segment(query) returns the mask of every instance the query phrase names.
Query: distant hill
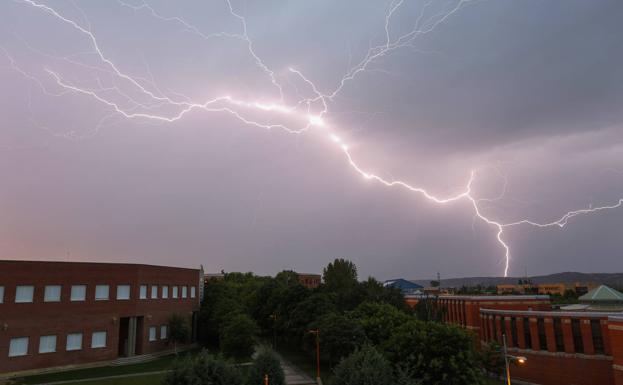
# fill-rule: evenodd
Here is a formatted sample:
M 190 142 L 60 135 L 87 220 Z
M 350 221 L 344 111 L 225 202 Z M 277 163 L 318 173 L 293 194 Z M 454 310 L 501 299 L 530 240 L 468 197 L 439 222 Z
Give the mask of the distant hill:
M 623 287 L 623 273 L 591 273 L 569 272 L 562 272 L 548 275 L 529 277 L 534 284 L 545 283 L 562 283 L 585 282 L 596 282 L 610 286 Z M 441 283 L 442 287 L 454 287 L 483 285 L 484 286 L 504 284 L 517 284 L 519 279 L 523 279 L 523 277 L 466 277 L 464 278 L 458 278 L 442 279 Z M 430 285 L 431 279 L 427 280 L 419 279 L 411 281 L 426 287 Z

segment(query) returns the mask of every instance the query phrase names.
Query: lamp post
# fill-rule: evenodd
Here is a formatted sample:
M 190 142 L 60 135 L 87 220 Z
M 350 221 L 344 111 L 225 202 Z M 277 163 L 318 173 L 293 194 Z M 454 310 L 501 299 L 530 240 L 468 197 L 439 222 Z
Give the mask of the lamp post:
M 270 315 L 270 317 L 273 321 L 273 348 L 276 352 L 277 348 L 277 332 L 276 334 L 277 319 L 278 317 L 276 312 L 274 312 L 274 313 Z
M 508 355 L 507 340 L 506 334 L 503 334 L 503 344 L 506 372 L 507 381 L 507 385 L 511 385 L 510 366 L 510 361 L 516 362 L 520 364 L 523 364 L 527 362 L 527 358 L 523 356 Z
M 316 373 L 317 377 L 317 382 L 320 383 L 320 358 L 319 337 L 319 329 L 315 329 L 307 331 L 311 334 L 315 334 L 316 344 L 316 359 L 317 369 Z

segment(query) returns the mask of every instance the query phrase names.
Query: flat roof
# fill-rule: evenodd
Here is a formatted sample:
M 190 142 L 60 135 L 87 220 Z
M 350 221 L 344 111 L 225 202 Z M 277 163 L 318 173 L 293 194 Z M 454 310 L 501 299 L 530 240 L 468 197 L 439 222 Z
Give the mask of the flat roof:
M 169 268 L 190 270 L 194 270 L 199 271 L 199 268 L 193 268 L 173 266 L 136 263 L 120 262 L 103 262 L 81 261 L 67 261 L 45 260 L 0 260 L 0 263 L 35 264 L 55 264 L 78 265 L 106 265 L 110 266 L 114 265 L 121 266 L 149 267 L 162 268 Z
M 580 317 L 588 318 L 621 317 L 623 321 L 623 312 L 605 312 L 583 311 L 558 311 L 552 310 L 544 311 L 536 310 L 538 311 L 530 310 L 515 310 L 493 309 L 480 308 L 480 313 L 503 315 L 511 315 L 534 316 L 556 316 L 573 317 L 582 318 Z
M 517 300 L 548 300 L 550 299 L 549 295 L 479 295 L 438 295 L 437 298 L 442 299 L 455 299 L 475 301 L 485 301 L 498 300 L 502 301 Z M 405 298 L 430 298 L 430 295 L 405 295 Z

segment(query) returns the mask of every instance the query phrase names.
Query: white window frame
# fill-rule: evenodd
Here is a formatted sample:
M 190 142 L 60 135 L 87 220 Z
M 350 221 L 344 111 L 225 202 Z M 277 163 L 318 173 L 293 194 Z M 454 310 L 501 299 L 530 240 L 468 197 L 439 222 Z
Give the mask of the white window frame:
M 4 286 L 0 286 L 0 304 L 4 303 Z
M 140 285 L 139 296 L 140 299 L 147 299 L 147 285 Z
M 178 286 L 173 286 L 172 289 L 172 298 L 177 299 L 178 297 Z
M 117 285 L 116 292 L 116 299 L 119 300 L 130 300 L 131 298 L 131 285 L 127 284 L 120 284 L 122 285 Z M 127 288 L 127 297 L 125 296 L 120 296 L 120 289 L 123 288 L 123 289 Z
M 158 285 L 151 285 L 151 289 L 150 298 L 153 299 L 158 299 Z
M 82 350 L 83 342 L 83 333 L 69 333 L 68 335 L 67 333 L 66 347 L 66 351 L 77 351 Z M 75 345 L 70 347 L 70 340 L 71 340 L 77 337 L 78 335 L 79 337 L 79 346 Z
M 107 345 L 107 332 L 105 331 L 96 331 L 92 333 L 91 344 L 91 348 L 105 348 Z M 103 338 L 103 344 L 101 341 L 102 336 Z
M 186 286 L 182 286 L 182 291 L 181 298 L 185 299 L 186 298 L 188 297 L 188 287 Z
M 104 284 L 100 284 L 95 286 L 95 300 L 98 301 L 109 300 L 110 298 L 110 285 Z M 106 293 L 105 297 L 104 297 L 102 292 L 105 287 L 105 293 Z
M 8 356 L 11 357 L 17 357 L 24 356 L 28 355 L 29 341 L 29 337 L 15 337 L 17 338 L 12 338 L 10 339 Z M 25 341 L 25 350 L 21 350 L 21 349 L 17 352 L 14 351 L 18 348 L 17 344 L 23 344 Z
M 169 297 L 169 287 L 166 285 L 162 286 L 161 285 L 162 291 L 162 299 L 168 299 Z
M 39 345 L 38 352 L 39 354 L 52 353 L 56 352 L 57 342 L 57 336 L 55 335 L 42 335 L 39 339 Z
M 44 302 L 59 302 L 61 301 L 62 291 L 62 286 L 60 285 L 46 285 L 44 288 Z M 52 295 L 57 294 L 56 297 Z M 54 291 L 57 290 L 57 292 Z
M 196 286 L 191 286 L 190 295 L 191 298 L 196 298 Z
M 31 303 L 33 302 L 34 294 L 34 286 L 32 285 L 18 285 L 17 287 L 16 285 L 15 299 L 15 303 Z M 26 297 L 24 299 L 20 299 L 19 296 L 21 294 L 26 294 Z
M 70 301 L 73 302 L 82 302 L 86 300 L 86 297 L 87 285 L 83 284 L 79 284 L 75 285 L 72 285 L 71 288 Z
M 161 325 L 160 328 L 160 339 L 162 340 L 166 340 L 168 337 L 168 326 L 166 325 Z
M 157 330 L 155 326 L 151 326 L 150 328 L 149 326 L 149 342 L 153 342 L 157 340 Z

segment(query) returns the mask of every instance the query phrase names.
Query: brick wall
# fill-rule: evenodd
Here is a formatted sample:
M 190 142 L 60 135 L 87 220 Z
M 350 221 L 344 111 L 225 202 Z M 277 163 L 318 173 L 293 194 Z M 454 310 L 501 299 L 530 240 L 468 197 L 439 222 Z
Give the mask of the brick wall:
M 143 265 L 123 264 L 6 261 L 0 261 L 0 286 L 4 286 L 4 297 L 0 307 L 0 373 L 67 365 L 74 365 L 119 358 L 119 334 L 123 317 L 140 317 L 137 341 L 137 353 L 149 353 L 170 348 L 166 340 L 160 340 L 160 325 L 166 325 L 171 314 L 178 313 L 190 319 L 199 306 L 199 270 Z M 26 356 L 9 357 L 10 339 L 29 336 L 28 351 Z M 33 303 L 14 303 L 16 285 L 34 285 Z M 39 337 L 43 335 L 56 335 L 56 353 L 39 353 Z M 61 302 L 44 302 L 44 289 L 45 285 L 61 285 Z M 82 333 L 82 350 L 66 351 L 67 333 Z M 85 301 L 74 302 L 70 301 L 71 285 L 87 285 Z M 92 332 L 106 331 L 106 348 L 91 348 Z M 116 300 L 116 285 L 131 285 L 130 300 Z M 99 284 L 109 285 L 109 300 L 95 300 L 95 286 Z M 153 342 L 148 341 L 149 326 L 157 326 L 158 341 Z M 139 299 L 140 285 L 148 285 L 147 299 Z M 150 299 L 151 285 L 158 285 L 158 299 Z M 162 285 L 169 286 L 168 300 L 162 298 Z M 172 286 L 178 286 L 178 299 L 172 299 Z M 187 286 L 187 298 L 181 298 L 182 286 Z M 195 299 L 190 296 L 191 286 L 195 286 Z

